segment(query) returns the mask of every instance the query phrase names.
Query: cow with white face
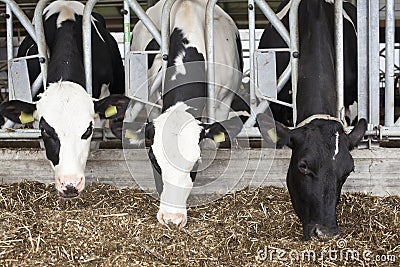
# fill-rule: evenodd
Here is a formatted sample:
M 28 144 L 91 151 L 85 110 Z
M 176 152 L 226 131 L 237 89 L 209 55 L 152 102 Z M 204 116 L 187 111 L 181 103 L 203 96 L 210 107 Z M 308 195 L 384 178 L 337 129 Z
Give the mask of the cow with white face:
M 85 188 L 85 167 L 89 152 L 95 119 L 96 117 L 114 119 L 124 114 L 126 108 L 129 102 L 129 98 L 119 95 L 112 95 L 95 102 L 87 93 L 83 86 L 85 80 L 83 68 L 82 43 L 82 22 L 83 4 L 73 1 L 54 1 L 44 11 L 46 40 L 50 51 L 50 61 L 48 67 L 48 80 L 49 84 L 44 92 L 34 98 L 39 100 L 33 104 L 17 100 L 11 100 L 0 105 L 0 114 L 14 122 L 24 124 L 38 121 L 46 151 L 46 155 L 55 171 L 55 186 L 61 196 L 66 197 L 76 197 Z M 99 98 L 103 89 L 108 87 L 112 94 L 123 92 L 124 86 L 124 74 L 121 58 L 115 41 L 98 20 L 93 18 L 92 23 L 92 30 L 97 32 L 93 36 L 93 58 L 96 68 L 93 69 L 93 96 Z M 19 54 L 27 55 L 38 49 L 29 36 L 28 36 L 21 46 Z M 38 74 L 39 67 L 31 61 L 28 65 L 31 78 Z M 112 58 L 113 54 L 120 58 Z M 115 127 L 114 132 L 119 131 Z
M 216 118 L 218 122 L 211 124 L 205 124 L 201 122 L 207 96 L 206 84 L 206 59 L 205 18 L 206 0 L 197 0 L 191 1 L 177 0 L 171 10 L 170 46 L 168 56 L 168 69 L 165 74 L 162 114 L 146 125 L 145 130 L 146 137 L 151 143 L 149 157 L 152 163 L 156 186 L 161 202 L 157 217 L 160 223 L 165 224 L 172 223 L 182 227 L 187 224 L 187 215 L 186 202 L 193 186 L 201 151 L 200 144 L 202 139 L 208 138 L 220 141 L 232 139 L 239 133 L 242 127 L 241 120 L 237 117 L 227 120 L 232 100 L 239 88 L 242 76 L 242 57 L 238 30 L 232 19 L 221 9 L 217 6 L 215 10 L 215 60 L 217 64 L 215 68 L 216 102 Z M 133 41 L 132 50 L 159 50 L 158 45 L 140 21 L 133 30 Z M 161 69 L 162 61 L 160 56 L 149 55 L 149 67 L 148 74 L 150 87 L 155 76 Z M 165 0 L 161 0 L 146 12 L 159 28 L 161 27 L 160 17 Z

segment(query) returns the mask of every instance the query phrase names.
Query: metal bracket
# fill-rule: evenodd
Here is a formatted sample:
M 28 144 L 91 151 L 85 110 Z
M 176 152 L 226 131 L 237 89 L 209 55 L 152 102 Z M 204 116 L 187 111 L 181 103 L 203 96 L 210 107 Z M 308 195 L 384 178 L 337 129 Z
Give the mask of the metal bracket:
M 129 52 L 126 57 L 126 65 L 125 63 L 127 76 L 126 83 L 126 96 L 133 98 L 137 98 L 147 102 L 149 98 L 148 91 L 148 80 L 147 76 L 148 64 L 148 54 L 143 53 Z

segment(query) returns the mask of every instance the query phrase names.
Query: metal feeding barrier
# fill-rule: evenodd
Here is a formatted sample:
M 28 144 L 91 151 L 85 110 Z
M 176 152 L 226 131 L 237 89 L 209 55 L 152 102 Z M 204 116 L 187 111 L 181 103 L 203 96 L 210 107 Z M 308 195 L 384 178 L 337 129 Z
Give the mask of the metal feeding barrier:
M 289 15 L 289 30 L 285 27 L 272 9 L 265 0 L 248 0 L 250 81 L 250 99 L 251 115 L 245 124 L 242 136 L 260 136 L 258 130 L 254 127 L 256 114 L 265 112 L 272 102 L 293 108 L 293 122 L 297 120 L 296 104 L 298 57 L 298 7 L 302 0 L 292 0 Z M 357 0 L 358 67 L 358 118 L 366 118 L 369 123 L 367 133 L 370 146 L 375 141 L 400 139 L 400 118 L 395 118 L 394 67 L 394 47 L 395 7 L 394 0 L 386 0 L 385 63 L 385 114 L 384 121 L 380 122 L 379 89 L 379 1 Z M 127 121 L 134 121 L 144 106 L 160 106 L 149 101 L 151 95 L 161 88 L 168 58 L 169 44 L 169 22 L 170 12 L 175 0 L 167 0 L 163 8 L 160 28 L 159 30 L 136 0 L 125 0 L 123 13 L 124 19 L 124 49 L 126 76 L 126 95 L 134 100 L 126 113 Z M 35 10 L 35 25 L 33 26 L 20 7 L 12 0 L 0 0 L 6 4 L 7 32 L 7 56 L 9 64 L 9 87 L 10 99 L 15 98 L 28 101 L 35 95 L 41 86 L 46 84 L 48 61 L 42 19 L 43 11 L 49 0 L 39 0 Z M 16 72 L 26 74 L 26 60 L 30 58 L 14 58 L 12 47 L 13 29 L 12 19 L 14 14 L 37 44 L 39 53 L 37 57 L 41 63 L 42 73 L 31 88 L 26 75 L 12 75 Z M 206 9 L 207 67 L 208 97 L 207 110 L 210 123 L 215 120 L 215 97 L 214 41 L 214 10 L 217 0 L 209 0 Z M 342 0 L 335 0 L 335 44 L 336 58 L 337 118 L 344 119 L 344 87 L 343 44 L 343 9 Z M 255 38 L 255 16 L 257 6 L 285 41 L 287 48 L 265 49 L 257 49 Z M 134 12 L 160 46 L 162 51 L 130 51 L 130 12 Z M 83 17 L 83 41 L 87 93 L 92 94 L 91 13 L 98 0 L 87 0 Z M 160 53 L 163 59 L 163 70 L 155 79 L 150 90 L 147 83 L 147 57 L 148 53 Z M 13 129 L 12 134 L 3 128 L 12 128 L 13 124 L 8 121 L 0 132 L 0 139 L 15 140 L 39 138 L 39 131 L 33 130 Z M 278 53 L 290 53 L 290 62 L 279 78 L 276 74 L 276 60 L 274 56 Z M 292 83 L 292 103 L 284 103 L 276 97 L 290 78 Z M 13 84 L 28 83 L 25 87 L 13 87 Z M 15 91 L 29 88 L 29 93 Z

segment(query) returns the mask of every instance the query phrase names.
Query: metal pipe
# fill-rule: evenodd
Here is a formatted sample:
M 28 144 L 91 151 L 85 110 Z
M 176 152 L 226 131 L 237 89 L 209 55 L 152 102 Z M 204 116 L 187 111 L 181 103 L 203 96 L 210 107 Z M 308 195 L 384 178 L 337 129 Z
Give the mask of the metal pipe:
M 379 104 L 380 106 L 379 100 L 380 96 L 379 95 L 379 68 L 380 64 L 379 51 L 379 1 L 369 1 L 369 20 L 368 18 L 369 26 L 369 57 L 368 55 L 369 63 L 369 83 L 370 93 L 369 97 L 370 107 L 369 114 L 370 118 L 369 122 L 373 125 L 379 125 L 380 123 Z
M 298 10 L 301 0 L 292 0 L 292 1 L 289 13 L 289 17 L 290 39 L 290 47 L 291 53 L 290 57 L 292 74 L 291 76 L 292 88 L 292 94 L 293 116 L 293 123 L 295 127 L 297 123 L 297 105 L 296 101 L 297 95 L 298 71 L 299 46 L 299 42 L 298 19 Z
M 43 12 L 49 0 L 39 0 L 39 1 L 35 9 L 34 16 L 35 26 L 34 24 L 36 34 L 39 57 L 40 66 L 43 79 L 43 87 L 46 88 L 47 82 L 48 57 L 47 54 L 47 47 L 43 24 Z
M 13 13 L 15 15 L 22 25 L 27 31 L 34 41 L 36 41 L 36 37 L 35 30 L 32 24 L 29 19 L 15 1 L 11 0 L 0 0 L 0 2 L 2 2 L 9 6 L 9 7 Z
M 255 110 L 257 106 L 256 92 L 255 77 L 255 70 L 256 70 L 254 54 L 255 54 L 255 9 L 254 0 L 249 0 L 248 3 L 248 8 L 249 30 L 249 58 L 250 70 L 250 74 L 249 78 L 250 78 L 249 84 L 250 96 L 250 111 L 252 117 L 256 116 Z
M 159 30 L 154 23 L 149 17 L 138 2 L 135 0 L 125 0 L 136 15 L 146 28 L 147 28 L 150 33 L 160 46 L 162 46 L 160 31 Z
M 358 72 L 357 77 L 358 75 L 358 101 L 358 118 L 362 118 L 369 119 L 368 112 L 369 103 L 368 100 L 369 89 L 368 56 L 368 10 L 369 0 L 358 0 L 357 3 L 357 49 L 358 53 L 357 58 Z
M 395 39 L 394 41 L 395 33 L 395 0 L 386 0 L 386 12 L 385 35 L 385 72 L 385 126 L 394 126 L 394 51 Z
M 170 15 L 172 7 L 176 0 L 166 0 L 164 4 L 162 9 L 161 22 L 161 52 L 163 61 L 162 62 L 162 71 L 165 75 L 167 69 L 168 61 L 169 48 L 170 34 Z M 162 83 L 162 95 L 164 95 L 164 83 Z
M 11 77 L 10 60 L 12 60 L 14 56 L 13 49 L 13 15 L 11 11 L 10 5 L 6 4 L 6 24 L 7 44 L 7 52 L 8 72 L 8 79 L 9 83 L 11 81 Z M 14 93 L 10 91 L 9 92 L 9 100 L 13 99 Z
M 89 95 L 92 96 L 93 89 L 92 88 L 92 65 L 91 32 L 91 14 L 94 7 L 98 0 L 88 0 L 84 8 L 82 23 L 83 37 L 83 48 L 84 64 L 85 72 L 86 90 Z
M 215 122 L 216 99 L 215 98 L 215 67 L 214 44 L 214 12 L 215 6 L 218 0 L 208 0 L 206 8 L 206 20 L 205 25 L 206 23 L 207 55 L 207 95 L 208 121 L 211 123 Z
M 335 12 L 335 47 L 336 55 L 335 59 L 336 77 L 337 102 L 337 112 L 336 116 L 342 121 L 344 121 L 345 114 L 344 105 L 344 71 L 343 38 L 343 4 L 342 0 L 335 0 L 334 6 Z
M 131 29 L 130 18 L 130 14 L 131 14 L 129 6 L 127 2 L 125 0 L 124 3 L 124 8 L 123 6 L 124 11 L 123 15 L 124 19 L 124 58 L 126 63 L 126 60 L 127 54 L 130 50 L 130 37 L 131 32 L 130 27 Z

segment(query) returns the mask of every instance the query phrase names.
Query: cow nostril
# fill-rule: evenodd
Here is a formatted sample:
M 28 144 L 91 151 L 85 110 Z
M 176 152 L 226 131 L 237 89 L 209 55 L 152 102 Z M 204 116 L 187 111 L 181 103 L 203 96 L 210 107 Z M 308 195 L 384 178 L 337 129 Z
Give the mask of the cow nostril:
M 311 230 L 311 237 L 316 238 L 322 241 L 326 241 L 331 239 L 334 237 L 339 235 L 340 234 L 338 229 L 336 228 L 331 229 L 327 227 L 320 225 L 315 225 Z
M 66 198 L 73 198 L 78 196 L 79 195 L 78 191 L 74 186 L 68 185 L 67 185 L 65 190 L 63 190 L 62 196 Z

